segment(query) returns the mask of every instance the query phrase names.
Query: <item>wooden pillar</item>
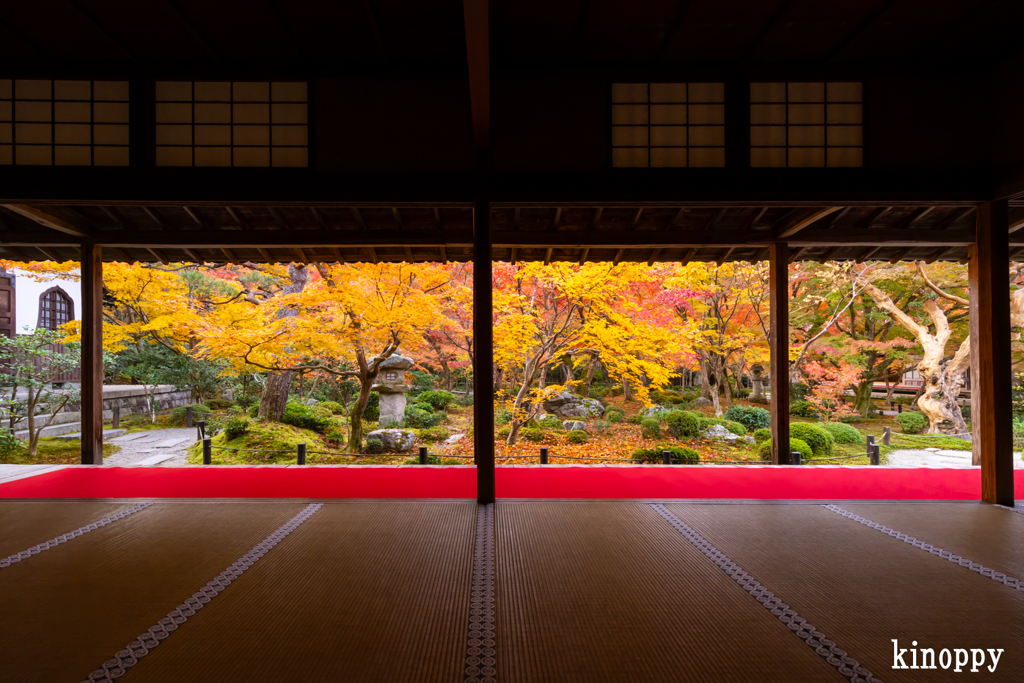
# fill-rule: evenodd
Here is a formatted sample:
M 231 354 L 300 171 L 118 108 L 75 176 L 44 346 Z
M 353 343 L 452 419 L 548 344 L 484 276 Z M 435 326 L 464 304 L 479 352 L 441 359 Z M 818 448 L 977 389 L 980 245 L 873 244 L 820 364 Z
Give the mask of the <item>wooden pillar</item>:
M 477 495 L 479 503 L 486 504 L 495 502 L 495 462 L 493 396 L 493 356 L 492 249 L 489 219 L 489 202 L 481 201 L 476 204 L 474 211 L 474 257 L 473 312 L 474 353 L 473 360 L 474 388 L 474 443 L 477 472 Z
M 981 499 L 985 502 L 1013 506 L 1014 500 L 1011 388 L 1011 374 L 1008 263 L 1008 204 L 1006 200 L 978 204 L 976 242 L 970 249 L 969 269 L 970 307 L 972 423 L 975 455 L 980 462 L 982 479 Z
M 81 442 L 82 446 L 81 463 L 87 465 L 101 465 L 103 460 L 103 419 L 103 384 L 104 374 L 102 350 L 102 246 L 93 244 L 83 244 L 81 250 L 82 336 L 81 383 Z
M 789 398 L 790 394 L 789 357 L 788 245 L 784 243 L 771 244 L 769 250 L 770 326 L 769 342 L 770 358 L 772 457 L 772 465 L 791 465 L 789 418 Z

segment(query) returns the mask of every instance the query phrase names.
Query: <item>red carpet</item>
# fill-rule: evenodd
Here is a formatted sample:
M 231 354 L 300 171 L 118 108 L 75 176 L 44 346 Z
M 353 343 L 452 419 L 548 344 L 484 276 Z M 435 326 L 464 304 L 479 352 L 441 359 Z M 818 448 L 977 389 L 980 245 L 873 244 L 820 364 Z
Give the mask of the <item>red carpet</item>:
M 980 496 L 980 471 L 971 469 L 926 469 L 790 467 L 660 467 L 517 466 L 497 468 L 497 494 L 498 498 L 673 499 L 979 500 Z M 256 467 L 164 468 L 121 468 L 73 467 L 0 485 L 0 499 L 49 498 L 380 498 L 384 499 L 475 498 L 475 469 L 463 467 L 354 467 L 262 468 Z M 1015 470 L 1016 491 L 1024 491 L 1024 470 Z

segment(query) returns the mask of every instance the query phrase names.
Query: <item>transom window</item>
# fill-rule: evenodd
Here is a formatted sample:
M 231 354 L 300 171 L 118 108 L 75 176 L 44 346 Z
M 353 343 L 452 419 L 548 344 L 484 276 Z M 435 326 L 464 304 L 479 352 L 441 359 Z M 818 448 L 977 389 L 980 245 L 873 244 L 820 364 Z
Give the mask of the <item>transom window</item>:
M 750 90 L 750 113 L 751 167 L 862 167 L 863 138 L 862 133 L 862 84 L 858 82 L 791 82 L 787 83 L 752 83 Z
M 307 82 L 216 82 L 162 81 L 156 83 L 156 166 L 304 167 L 308 165 L 308 141 Z
M 128 81 L 55 80 L 0 79 L 0 165 L 125 166 L 129 165 L 129 114 Z
M 612 89 L 612 167 L 721 167 L 725 165 L 725 89 L 723 83 L 614 83 Z
M 73 302 L 65 292 L 57 287 L 43 293 L 40 298 L 40 310 L 38 327 L 52 330 L 56 330 L 65 324 L 74 319 Z

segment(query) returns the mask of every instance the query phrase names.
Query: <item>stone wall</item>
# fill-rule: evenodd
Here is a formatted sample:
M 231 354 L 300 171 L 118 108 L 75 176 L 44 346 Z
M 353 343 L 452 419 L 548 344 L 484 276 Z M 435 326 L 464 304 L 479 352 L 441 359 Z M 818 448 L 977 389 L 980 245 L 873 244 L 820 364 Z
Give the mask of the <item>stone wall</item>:
M 112 410 L 115 406 L 120 408 L 120 413 L 122 417 L 132 414 L 145 413 L 149 410 L 145 387 L 136 385 L 114 385 L 104 387 L 104 417 L 109 420 L 112 415 Z M 191 391 L 179 391 L 172 385 L 161 385 L 151 389 L 157 404 L 157 411 L 163 411 L 189 404 L 191 399 Z

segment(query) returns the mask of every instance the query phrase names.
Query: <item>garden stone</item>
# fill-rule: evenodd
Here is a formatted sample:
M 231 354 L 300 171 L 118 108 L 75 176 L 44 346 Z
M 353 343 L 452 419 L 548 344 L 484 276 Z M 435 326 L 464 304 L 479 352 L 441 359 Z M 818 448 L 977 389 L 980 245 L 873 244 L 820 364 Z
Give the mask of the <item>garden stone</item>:
M 712 405 L 712 401 L 704 397 L 699 397 L 693 401 L 693 406 L 708 406 Z
M 664 414 L 671 412 L 671 409 L 659 405 L 655 405 L 648 408 L 644 411 L 643 416 L 645 418 L 657 417 Z
M 706 429 L 701 433 L 702 437 L 708 439 L 719 439 L 727 441 L 733 441 L 739 439 L 740 437 L 730 432 L 723 425 L 712 425 Z
M 366 436 L 366 440 L 376 439 L 380 440 L 385 451 L 402 452 L 406 451 L 412 448 L 416 440 L 416 435 L 410 431 L 399 429 L 379 429 L 371 432 Z
M 752 436 L 745 436 L 741 438 L 747 443 L 753 444 L 756 443 L 756 439 Z
M 445 439 L 443 443 L 446 445 L 451 445 L 456 443 L 466 436 L 463 432 L 459 434 L 455 434 Z
M 570 420 L 563 422 L 563 429 L 567 431 L 581 430 L 586 431 L 587 427 L 587 423 L 580 421 L 574 421 Z
M 599 417 L 603 415 L 605 410 L 603 405 L 598 401 L 566 392 L 561 392 L 545 400 L 543 404 L 544 409 L 562 418 L 576 418 Z
M 314 398 L 310 398 L 305 401 L 305 405 L 309 406 L 313 406 L 320 402 L 316 399 Z

